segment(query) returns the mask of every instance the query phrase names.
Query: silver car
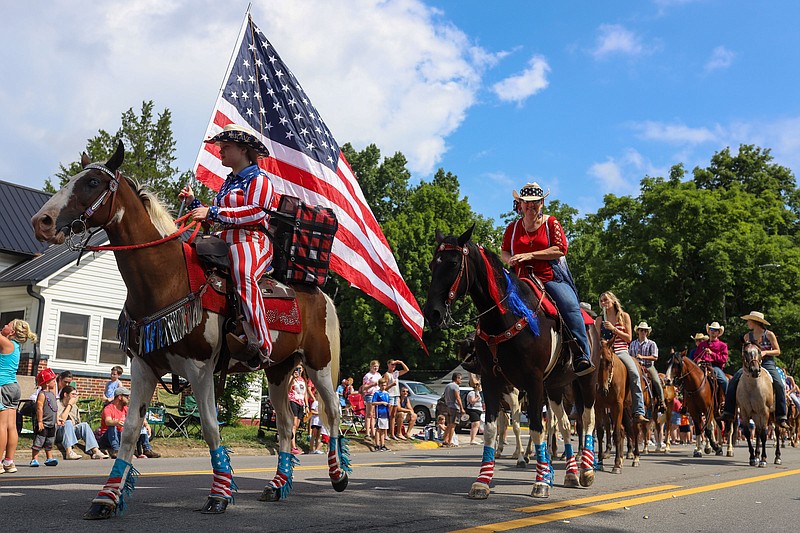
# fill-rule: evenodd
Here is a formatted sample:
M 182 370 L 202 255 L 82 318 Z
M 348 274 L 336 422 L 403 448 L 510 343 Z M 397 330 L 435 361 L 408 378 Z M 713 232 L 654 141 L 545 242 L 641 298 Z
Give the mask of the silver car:
M 425 426 L 432 420 L 433 416 L 436 412 L 436 405 L 440 395 L 431 390 L 426 384 L 416 381 L 399 380 L 400 388 L 405 387 L 409 389 L 409 398 L 413 409 L 417 416 L 416 424 L 420 426 Z

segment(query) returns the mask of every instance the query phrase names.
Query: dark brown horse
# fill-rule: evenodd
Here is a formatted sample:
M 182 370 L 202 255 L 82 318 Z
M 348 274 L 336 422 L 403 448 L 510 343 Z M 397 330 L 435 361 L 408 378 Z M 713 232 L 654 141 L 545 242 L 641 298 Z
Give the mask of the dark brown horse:
M 124 496 L 133 489 L 135 470 L 130 462 L 148 404 L 161 376 L 170 372 L 186 377 L 198 402 L 203 436 L 211 453 L 214 478 L 208 499 L 202 511 L 211 514 L 224 512 L 235 488 L 227 450 L 221 446 L 214 393 L 214 374 L 223 352 L 224 316 L 194 307 L 186 266 L 181 242 L 173 220 L 155 196 L 141 189 L 118 172 L 125 154 L 120 142 L 115 153 L 106 164 L 90 163 L 86 155 L 82 157 L 83 170 L 77 174 L 39 210 L 32 220 L 37 239 L 52 243 L 62 243 L 68 238 L 72 246 L 82 248 L 87 228 L 104 228 L 113 247 L 117 264 L 128 291 L 124 310 L 125 324 L 131 324 L 128 354 L 131 358 L 131 401 L 118 455 L 108 480 L 85 515 L 87 519 L 107 518 L 124 507 Z M 266 368 L 270 398 L 278 413 L 279 458 L 276 476 L 265 488 L 260 499 L 271 502 L 286 497 L 291 487 L 292 469 L 297 460 L 290 452 L 293 422 L 287 395 L 292 370 L 299 361 L 304 362 L 309 375 L 320 392 L 326 423 L 332 434 L 328 460 L 330 477 L 336 491 L 344 490 L 348 481 L 348 462 L 346 444 L 339 436 L 338 400 L 334 389 L 339 367 L 339 321 L 332 301 L 316 287 L 295 286 L 303 327 L 300 333 L 270 332 L 273 339 L 272 365 Z M 152 351 L 139 349 L 140 325 L 145 317 L 170 317 L 165 335 L 178 337 Z M 179 328 L 168 331 L 177 321 Z
M 505 269 L 496 254 L 470 242 L 472 227 L 459 237 L 436 235 L 437 246 L 431 262 L 432 278 L 424 311 L 428 323 L 434 327 L 447 327 L 451 322 L 450 305 L 459 298 L 469 293 L 480 314 L 476 337 L 477 354 L 480 364 L 486 407 L 486 422 L 481 473 L 470 489 L 469 498 L 488 499 L 494 472 L 496 425 L 502 392 L 508 384 L 527 393 L 528 415 L 536 454 L 537 472 L 532 496 L 548 498 L 552 481 L 552 470 L 543 431 L 542 410 L 545 399 L 545 382 L 549 398 L 562 398 L 564 387 L 573 386 L 577 406 L 587 432 L 580 468 L 579 485 L 591 486 L 594 479 L 593 461 L 594 395 L 594 373 L 577 379 L 567 367 L 561 353 L 563 336 L 559 323 L 545 314 L 531 288 Z M 578 468 L 570 442 L 567 447 L 567 484 L 578 475 Z M 561 403 L 551 402 L 556 418 L 565 416 Z M 590 339 L 596 344 L 596 335 L 591 335 Z
M 714 436 L 715 426 L 718 422 L 719 410 L 716 382 L 710 369 L 700 367 L 681 352 L 675 352 L 671 358 L 665 376 L 666 385 L 673 384 L 682 388 L 684 401 L 684 408 L 688 410 L 692 418 L 696 437 L 696 448 L 693 453 L 693 457 L 702 457 L 704 434 L 711 448 L 717 456 L 723 454 L 722 446 L 718 444 Z M 733 456 L 733 451 L 731 439 L 731 431 L 727 431 L 727 456 Z

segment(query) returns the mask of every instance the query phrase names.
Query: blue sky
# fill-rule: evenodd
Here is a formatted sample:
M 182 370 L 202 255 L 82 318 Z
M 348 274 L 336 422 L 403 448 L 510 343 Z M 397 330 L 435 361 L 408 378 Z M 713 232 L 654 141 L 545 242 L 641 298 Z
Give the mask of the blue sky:
M 358 149 L 373 141 L 388 155 L 398 150 L 407 155 L 414 179 L 429 179 L 439 166 L 456 174 L 475 211 L 496 219 L 511 206 L 511 191 L 532 180 L 584 213 L 597 210 L 605 193 L 634 194 L 643 175 L 665 175 L 672 164 L 706 165 L 716 150 L 745 143 L 771 148 L 776 161 L 796 171 L 800 166 L 800 105 L 797 96 L 800 5 L 795 2 L 757 2 L 709 0 L 659 0 L 632 2 L 538 2 L 523 0 L 264 0 L 253 2 L 252 16 L 300 81 L 339 142 L 351 141 Z M 100 128 L 115 132 L 122 112 L 152 98 L 158 109 L 171 109 L 180 170 L 192 168 L 247 5 L 243 2 L 137 0 L 102 2 L 55 0 L 40 8 L 18 3 L 6 7 L 0 42 L 6 74 L 0 81 L 0 101 L 7 121 L 0 132 L 0 179 L 39 188 L 61 163 L 73 160 Z

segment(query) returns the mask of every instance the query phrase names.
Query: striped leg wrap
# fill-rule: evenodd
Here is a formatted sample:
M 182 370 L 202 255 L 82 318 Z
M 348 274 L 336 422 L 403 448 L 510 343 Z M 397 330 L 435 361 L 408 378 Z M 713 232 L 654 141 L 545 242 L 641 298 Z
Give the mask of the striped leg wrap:
M 98 493 L 93 503 L 109 504 L 109 500 L 113 504 L 115 514 L 123 514 L 127 503 L 127 499 L 134 490 L 139 473 L 131 464 L 119 458 L 116 458 L 109 477 L 105 485 Z
M 542 443 L 535 446 L 536 450 L 536 482 L 545 482 L 552 486 L 553 482 L 553 473 L 552 466 L 550 463 L 549 453 L 547 447 L 547 443 Z
M 489 485 L 493 479 L 495 460 L 495 449 L 489 446 L 484 446 L 480 473 L 477 479 L 477 482 Z
M 583 451 L 581 465 L 581 470 L 593 470 L 595 466 L 595 461 L 594 448 L 593 446 L 594 440 L 592 435 L 586 435 L 585 438 Z
M 275 477 L 269 482 L 268 486 L 279 491 L 281 500 L 289 496 L 292 486 L 292 472 L 295 465 L 299 464 L 299 459 L 293 454 L 285 452 L 279 452 L 277 470 Z
M 349 452 L 349 441 L 343 435 L 336 438 L 331 438 L 329 443 L 328 460 L 329 477 L 334 482 L 340 481 L 347 473 L 351 472 Z
M 567 474 L 578 474 L 578 469 L 577 464 L 571 443 L 565 444 L 566 466 L 566 470 Z
M 212 485 L 209 497 L 233 501 L 233 493 L 238 489 L 233 479 L 233 470 L 230 463 L 229 450 L 227 447 L 222 446 L 210 452 L 213 475 Z

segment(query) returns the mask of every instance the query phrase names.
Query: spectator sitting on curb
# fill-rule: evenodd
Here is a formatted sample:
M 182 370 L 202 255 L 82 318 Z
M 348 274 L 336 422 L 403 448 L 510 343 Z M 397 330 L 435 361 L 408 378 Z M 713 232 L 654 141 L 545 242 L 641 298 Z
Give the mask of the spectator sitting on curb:
M 77 390 L 71 386 L 67 385 L 61 390 L 58 408 L 58 425 L 56 433 L 56 442 L 61 444 L 64 448 L 64 459 L 73 460 L 81 459 L 81 455 L 75 452 L 73 448 L 80 440 L 84 440 L 86 452 L 91 454 L 92 459 L 108 459 L 107 455 L 100 451 L 95 436 L 89 424 L 81 421 L 77 406 L 78 394 Z
M 107 449 L 109 454 L 112 458 L 116 459 L 120 444 L 121 435 L 128 412 L 128 407 L 130 400 L 130 390 L 122 386 L 115 388 L 113 401 L 105 406 L 101 414 L 101 425 L 96 435 L 98 438 L 98 443 L 101 448 Z

